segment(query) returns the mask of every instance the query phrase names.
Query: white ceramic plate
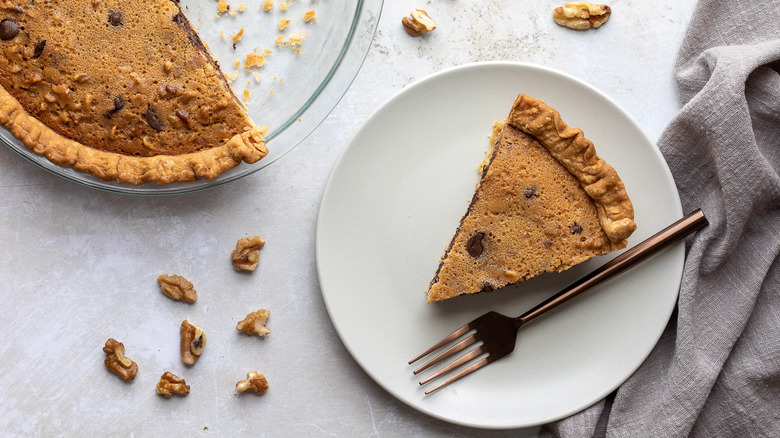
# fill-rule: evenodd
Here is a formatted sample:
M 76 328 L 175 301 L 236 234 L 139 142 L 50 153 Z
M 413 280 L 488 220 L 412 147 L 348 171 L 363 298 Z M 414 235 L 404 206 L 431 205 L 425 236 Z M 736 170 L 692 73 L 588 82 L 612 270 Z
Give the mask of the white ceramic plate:
M 606 255 L 559 274 L 549 274 L 498 292 L 457 298 L 444 303 L 426 304 L 424 294 L 442 254 L 470 200 L 478 177 L 477 167 L 484 158 L 493 121 L 505 118 L 518 92 L 540 98 L 558 110 L 569 125 L 582 128 L 602 157 L 619 171 L 634 204 L 638 229 L 628 242 L 631 247 L 682 216 L 679 197 L 664 159 L 632 118 L 605 95 L 577 79 L 543 67 L 517 63 L 477 63 L 441 72 L 407 87 L 373 114 L 353 136 L 335 165 L 323 195 L 316 234 L 316 254 L 322 294 L 336 330 L 353 357 L 376 382 L 400 400 L 425 413 L 453 423 L 486 428 L 512 428 L 542 424 L 571 415 L 600 400 L 626 380 L 646 358 L 658 340 L 674 308 L 682 272 L 684 252 L 680 244 L 520 330 L 516 352 L 457 383 L 425 397 L 407 361 L 462 324 L 492 309 L 515 317 L 609 259 Z

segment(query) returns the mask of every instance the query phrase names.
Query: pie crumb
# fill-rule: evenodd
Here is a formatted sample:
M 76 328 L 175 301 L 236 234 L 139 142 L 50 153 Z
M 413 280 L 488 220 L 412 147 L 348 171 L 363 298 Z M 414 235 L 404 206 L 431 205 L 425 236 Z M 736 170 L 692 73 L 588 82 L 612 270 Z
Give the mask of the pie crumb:
M 302 44 L 304 37 L 301 33 L 294 33 L 289 36 L 288 42 L 293 49 L 294 49 Z
M 271 53 L 271 51 L 266 49 L 267 50 L 256 50 L 247 54 L 244 65 L 248 69 L 255 67 L 260 67 L 264 65 L 265 61 L 265 56 Z
M 219 0 L 218 2 L 217 9 L 219 14 L 223 14 L 230 10 L 230 5 L 224 0 Z

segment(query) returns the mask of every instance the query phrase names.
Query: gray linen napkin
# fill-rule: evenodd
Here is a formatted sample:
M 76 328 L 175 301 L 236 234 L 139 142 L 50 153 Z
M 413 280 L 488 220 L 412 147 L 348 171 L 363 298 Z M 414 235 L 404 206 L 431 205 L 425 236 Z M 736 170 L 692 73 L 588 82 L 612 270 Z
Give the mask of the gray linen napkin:
M 687 242 L 687 255 L 678 305 L 665 332 L 646 362 L 613 395 L 580 413 L 545 427 L 541 435 L 569 437 L 592 436 L 625 437 L 719 437 L 780 436 L 780 199 L 780 3 L 776 0 L 731 1 L 699 0 L 677 58 L 676 73 L 682 109 L 662 134 L 658 145 L 667 160 L 677 184 L 685 213 L 701 206 L 711 224 Z

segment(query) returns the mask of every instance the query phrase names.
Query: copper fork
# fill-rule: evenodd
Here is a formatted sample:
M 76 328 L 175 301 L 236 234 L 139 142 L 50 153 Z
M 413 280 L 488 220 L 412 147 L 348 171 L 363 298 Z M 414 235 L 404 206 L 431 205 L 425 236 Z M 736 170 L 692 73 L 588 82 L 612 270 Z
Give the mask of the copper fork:
M 429 394 L 511 353 L 515 347 L 518 330 L 526 324 L 580 294 L 616 276 L 641 262 L 691 233 L 707 225 L 708 221 L 701 210 L 697 209 L 671 225 L 613 259 L 518 317 L 513 318 L 491 311 L 466 324 L 409 362 L 411 364 L 472 332 L 474 333 L 461 340 L 425 364 L 412 372 L 416 375 L 449 357 L 481 341 L 482 343 L 418 383 L 424 385 L 476 359 L 481 358 L 448 379 L 427 390 L 424 394 Z

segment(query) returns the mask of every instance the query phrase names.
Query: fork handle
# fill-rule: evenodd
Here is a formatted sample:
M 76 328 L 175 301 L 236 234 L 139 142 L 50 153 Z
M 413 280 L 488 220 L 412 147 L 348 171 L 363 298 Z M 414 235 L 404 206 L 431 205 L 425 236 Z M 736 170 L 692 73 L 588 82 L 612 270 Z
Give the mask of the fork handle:
M 616 257 L 574 283 L 549 298 L 515 319 L 518 325 L 522 325 L 555 308 L 574 297 L 614 277 L 636 265 L 670 245 L 682 239 L 689 234 L 709 224 L 701 209 L 697 209 L 656 234 Z

